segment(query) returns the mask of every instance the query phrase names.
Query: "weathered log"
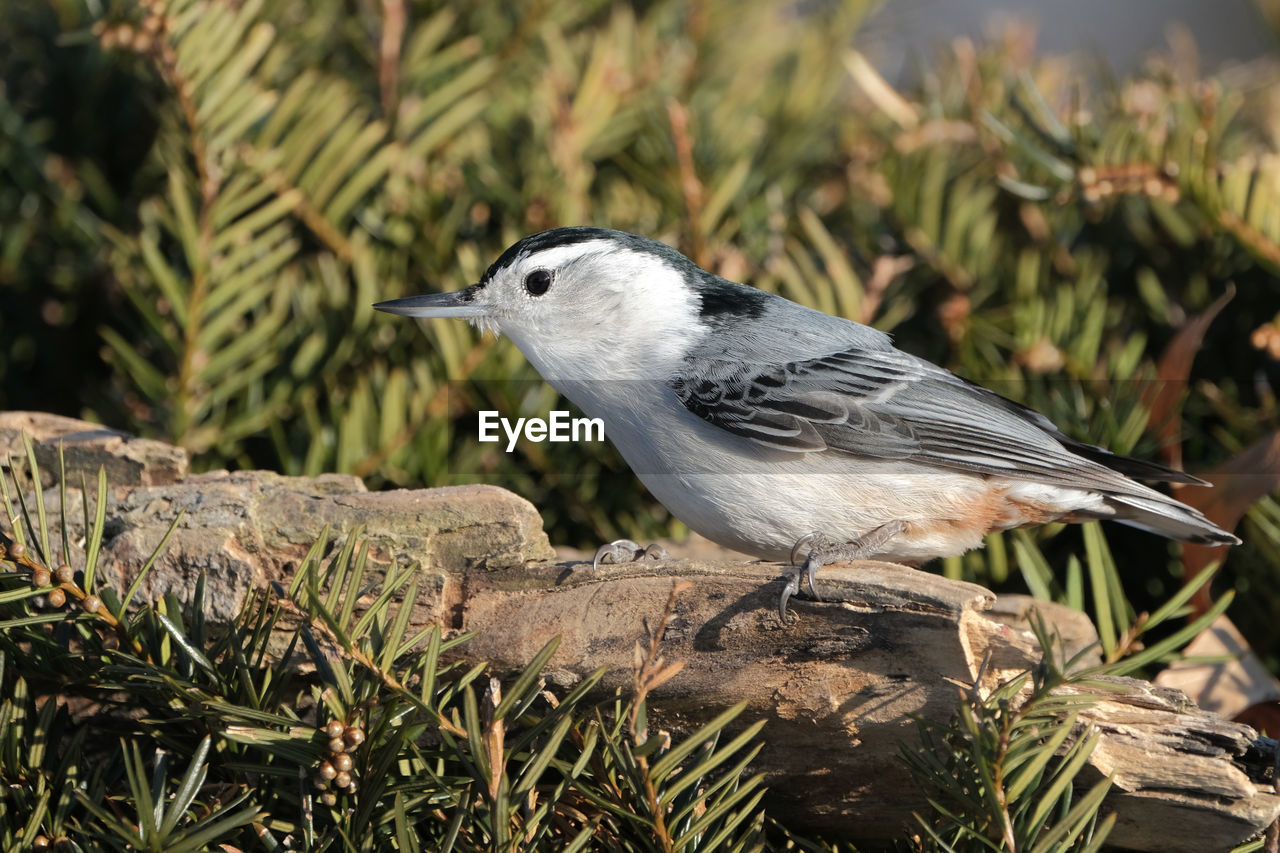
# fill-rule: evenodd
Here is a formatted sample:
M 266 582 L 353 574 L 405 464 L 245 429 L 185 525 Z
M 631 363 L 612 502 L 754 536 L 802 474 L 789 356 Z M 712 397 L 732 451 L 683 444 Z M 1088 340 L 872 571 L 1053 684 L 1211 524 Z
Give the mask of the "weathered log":
M 665 657 L 684 661 L 684 669 L 650 696 L 651 719 L 672 731 L 693 728 L 734 702 L 747 701 L 742 723 L 766 717 L 765 748 L 754 765 L 769 775 L 773 813 L 797 828 L 861 840 L 901 837 L 923 800 L 897 757 L 901 744 L 915 741 L 913 715 L 944 719 L 957 707 L 958 686 L 982 677 L 986 686 L 1024 670 L 1040 657 L 1026 614 L 1038 608 L 1071 651 L 1095 641 L 1087 619 L 1071 610 L 1018 597 L 999 599 L 981 587 L 892 564 L 868 562 L 825 568 L 818 576 L 824 601 L 794 600 L 795 624 L 783 625 L 775 610 L 785 568 L 772 563 L 689 561 L 607 566 L 596 572 L 587 562 L 554 562 L 536 511 L 525 500 L 493 487 L 369 493 L 350 477 L 290 478 L 263 472 L 205 474 L 158 486 L 145 473 L 112 494 L 102 576 L 127 584 L 179 510 L 186 513 L 151 582 L 150 594 L 186 589 L 200 569 L 209 573 L 211 619 L 229 619 L 250 587 L 287 578 L 326 523 L 343 532 L 360 523 L 371 542 L 373 566 L 422 564 L 415 622 L 475 633 L 464 653 L 509 669 L 521 668 L 554 635 L 563 637 L 548 676 L 565 685 L 602 666 L 610 668 L 604 689 L 628 685 L 634 645 L 663 611 L 674 582 L 691 582 L 678 599 L 663 642 Z M 1224 850 L 1266 828 L 1280 813 L 1280 800 L 1259 769 L 1275 761 L 1276 743 L 1196 707 L 1177 691 L 1123 678 L 1116 691 L 1081 717 L 1102 734 L 1091 760 L 1093 778 L 1110 775 L 1115 782 L 1106 807 L 1119 815 L 1112 843 L 1140 850 L 1181 851 Z
M 1040 658 L 1032 633 L 999 620 L 993 594 L 979 587 L 887 563 L 863 562 L 824 569 L 818 580 L 825 602 L 796 601 L 798 621 L 784 627 L 774 611 L 784 567 L 773 564 L 676 562 L 663 565 L 631 564 L 595 573 L 588 564 L 525 567 L 515 573 L 471 575 L 465 590 L 452 591 L 446 579 L 441 607 L 460 629 L 477 632 L 467 652 L 514 667 L 529 659 L 552 634 L 564 637 L 553 664 L 567 681 L 600 666 L 612 667 L 614 685 L 626 683 L 634 642 L 661 611 L 675 579 L 693 584 L 679 597 L 663 651 L 686 666 L 652 698 L 660 723 L 672 729 L 692 727 L 734 701 L 748 701 L 745 719 L 769 718 L 756 767 L 769 773 L 772 805 L 791 825 L 844 837 L 879 840 L 901 835 L 922 799 L 897 757 L 901 744 L 914 742 L 912 714 L 943 720 L 956 709 L 957 683 L 973 683 L 988 652 L 987 686 L 1025 670 Z M 1080 715 L 1102 735 L 1090 763 L 1095 777 L 1112 775 L 1114 787 L 1104 808 L 1119 815 L 1110 842 L 1139 851 L 1224 851 L 1262 830 L 1280 814 L 1280 800 L 1259 775 L 1276 743 L 1192 705 L 1183 694 L 1134 679 L 1114 679 L 1116 692 Z M 1037 603 L 1047 620 L 1066 636 L 1079 635 L 1079 613 Z

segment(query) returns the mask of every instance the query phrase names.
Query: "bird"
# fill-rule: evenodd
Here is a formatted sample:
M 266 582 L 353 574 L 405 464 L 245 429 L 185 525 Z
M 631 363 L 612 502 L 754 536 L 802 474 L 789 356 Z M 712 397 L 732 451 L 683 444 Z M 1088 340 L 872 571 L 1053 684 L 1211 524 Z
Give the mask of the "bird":
M 418 318 L 459 318 L 511 340 L 546 381 L 590 417 L 603 420 L 606 435 L 651 494 L 690 529 L 725 547 L 767 560 L 791 560 L 807 546 L 807 557 L 784 588 L 777 609 L 786 622 L 788 601 L 806 582 L 815 598 L 814 573 L 824 565 L 844 560 L 877 559 L 915 564 L 981 547 L 988 533 L 1037 524 L 1109 519 L 1176 540 L 1205 545 L 1233 545 L 1241 541 L 1196 510 L 1144 483 L 1210 484 L 1157 463 L 1126 457 L 1064 435 L 1046 416 L 895 346 L 887 333 L 712 274 L 664 243 L 629 232 L 569 225 L 526 236 L 505 250 L 477 282 L 457 292 L 416 295 L 377 303 L 376 310 Z M 626 539 L 601 547 L 615 561 L 655 554 Z

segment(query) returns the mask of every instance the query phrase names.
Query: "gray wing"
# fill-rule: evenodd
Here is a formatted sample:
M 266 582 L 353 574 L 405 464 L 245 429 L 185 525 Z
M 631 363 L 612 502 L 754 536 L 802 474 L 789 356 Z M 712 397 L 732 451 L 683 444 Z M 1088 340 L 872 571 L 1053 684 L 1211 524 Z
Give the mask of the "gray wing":
M 670 383 L 684 406 L 706 421 L 767 446 L 795 452 L 836 452 L 883 460 L 910 460 L 943 467 L 1113 492 L 1128 492 L 1131 485 L 1124 475 L 1159 481 L 1200 482 L 1194 478 L 1153 463 L 1129 459 L 1066 437 L 1042 415 L 913 356 L 894 349 L 849 348 L 814 358 L 770 367 L 710 358 L 691 358 L 684 371 Z

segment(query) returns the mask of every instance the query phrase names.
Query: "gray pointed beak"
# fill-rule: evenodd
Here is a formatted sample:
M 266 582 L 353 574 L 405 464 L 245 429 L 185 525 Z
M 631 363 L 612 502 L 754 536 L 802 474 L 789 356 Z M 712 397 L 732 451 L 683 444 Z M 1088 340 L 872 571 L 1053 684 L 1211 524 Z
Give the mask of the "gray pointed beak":
M 474 285 L 460 291 L 449 293 L 419 295 L 376 303 L 373 307 L 377 310 L 398 315 L 428 318 L 474 318 L 488 316 L 489 310 L 485 307 L 474 303 L 474 298 L 479 288 Z

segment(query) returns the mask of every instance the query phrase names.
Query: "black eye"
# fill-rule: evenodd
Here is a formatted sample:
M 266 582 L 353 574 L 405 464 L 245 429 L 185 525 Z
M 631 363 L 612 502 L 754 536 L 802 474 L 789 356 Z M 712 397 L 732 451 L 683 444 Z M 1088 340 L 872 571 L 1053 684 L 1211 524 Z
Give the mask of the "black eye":
M 529 294 L 535 296 L 539 296 L 547 292 L 551 285 L 552 281 L 552 274 L 549 270 L 543 269 L 538 269 L 529 273 L 524 280 L 524 287 Z

